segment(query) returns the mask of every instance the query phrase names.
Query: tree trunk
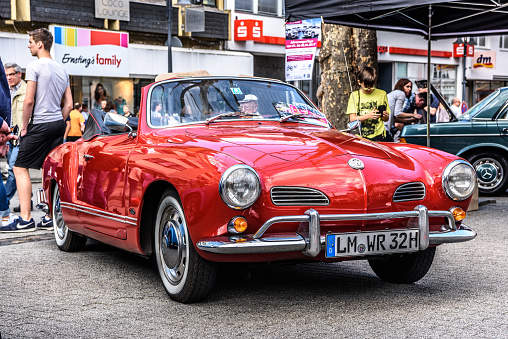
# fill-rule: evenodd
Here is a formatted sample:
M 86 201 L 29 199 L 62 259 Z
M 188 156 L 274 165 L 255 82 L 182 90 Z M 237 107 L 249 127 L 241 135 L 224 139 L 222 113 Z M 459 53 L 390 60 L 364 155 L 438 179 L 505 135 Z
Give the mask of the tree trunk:
M 323 24 L 322 37 L 322 44 L 319 56 L 319 60 L 321 72 L 321 84 L 317 92 L 318 101 L 321 109 L 331 123 L 338 129 L 344 129 L 349 121 L 349 117 L 346 113 L 347 105 L 351 92 L 358 89 L 357 80 L 357 75 L 361 67 L 370 66 L 377 68 L 377 40 L 375 31 L 363 29 L 354 29 L 349 27 L 329 24 Z

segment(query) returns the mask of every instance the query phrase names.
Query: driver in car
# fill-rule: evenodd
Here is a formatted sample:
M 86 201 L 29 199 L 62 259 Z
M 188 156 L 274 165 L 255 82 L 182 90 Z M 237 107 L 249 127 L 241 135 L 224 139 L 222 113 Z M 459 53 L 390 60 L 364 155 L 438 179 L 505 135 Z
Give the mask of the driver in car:
M 260 115 L 258 111 L 258 97 L 252 94 L 246 94 L 243 100 L 239 101 L 240 107 L 240 112 L 243 113 L 255 115 Z

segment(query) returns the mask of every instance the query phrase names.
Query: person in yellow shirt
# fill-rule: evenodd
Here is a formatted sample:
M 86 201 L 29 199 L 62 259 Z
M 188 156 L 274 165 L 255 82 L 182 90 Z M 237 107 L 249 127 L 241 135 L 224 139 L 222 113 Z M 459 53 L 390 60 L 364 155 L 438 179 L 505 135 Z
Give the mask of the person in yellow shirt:
M 348 114 L 351 122 L 358 120 L 361 122 L 361 133 L 362 137 L 367 138 L 372 141 L 386 141 L 386 131 L 384 122 L 387 121 L 391 112 L 388 103 L 387 95 L 385 91 L 375 88 L 377 77 L 377 71 L 371 67 L 364 67 L 359 74 L 358 83 L 361 88 L 350 95 L 346 114 Z
M 85 127 L 85 120 L 83 116 L 80 111 L 81 107 L 81 103 L 75 103 L 74 108 L 70 113 L 68 118 L 66 122 L 66 130 L 64 136 L 64 141 L 70 142 L 78 140 L 81 137 Z

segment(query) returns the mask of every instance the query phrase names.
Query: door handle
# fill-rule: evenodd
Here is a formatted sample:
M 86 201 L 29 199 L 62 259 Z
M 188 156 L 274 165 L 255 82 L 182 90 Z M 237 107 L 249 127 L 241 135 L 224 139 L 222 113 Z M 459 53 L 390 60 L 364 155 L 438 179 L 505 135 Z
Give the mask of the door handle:
M 92 159 L 94 158 L 93 156 L 88 154 L 84 154 L 84 156 L 83 156 L 86 161 L 87 159 L 87 161 Z
M 508 128 L 503 128 L 502 131 L 504 133 L 508 133 Z

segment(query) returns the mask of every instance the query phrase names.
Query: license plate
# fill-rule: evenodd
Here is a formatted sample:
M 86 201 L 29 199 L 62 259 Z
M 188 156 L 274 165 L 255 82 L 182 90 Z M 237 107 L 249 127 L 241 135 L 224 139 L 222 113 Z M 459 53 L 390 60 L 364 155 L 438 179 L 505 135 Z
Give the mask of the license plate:
M 326 237 L 326 257 L 330 258 L 337 257 L 366 256 L 366 255 L 383 254 L 406 252 L 413 252 L 418 251 L 419 245 L 419 234 L 418 230 L 394 230 L 371 232 L 343 233 L 341 234 L 328 234 Z

